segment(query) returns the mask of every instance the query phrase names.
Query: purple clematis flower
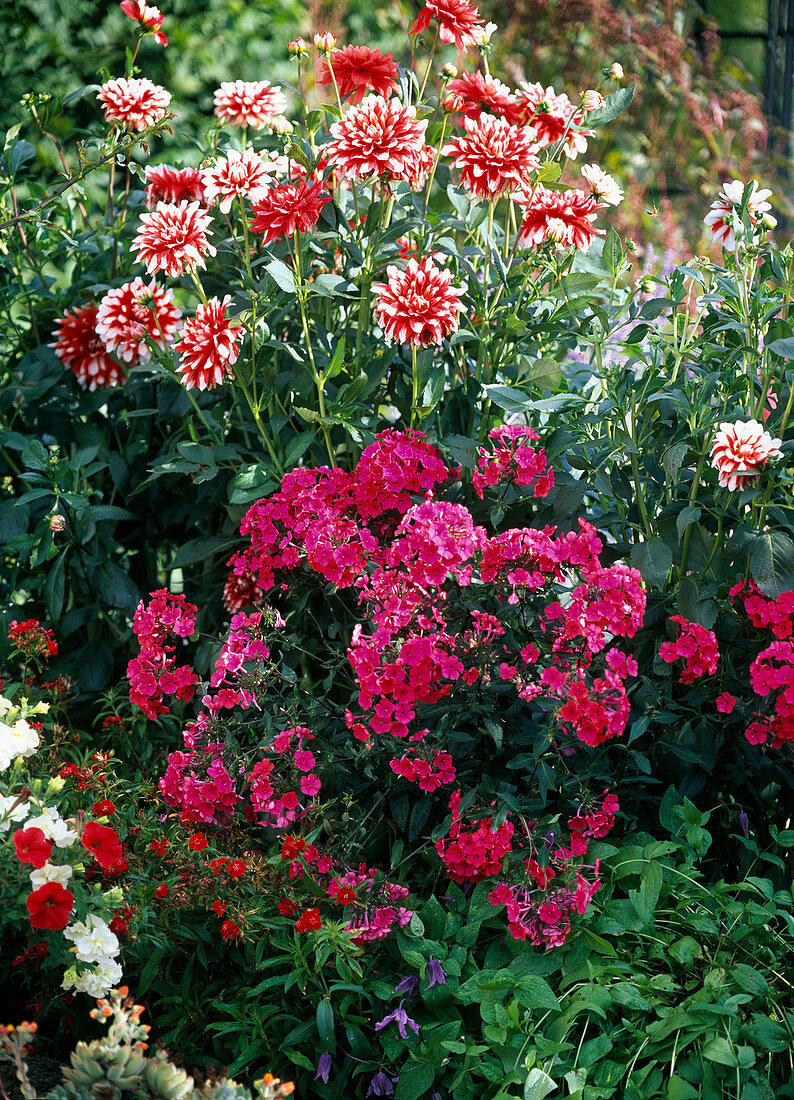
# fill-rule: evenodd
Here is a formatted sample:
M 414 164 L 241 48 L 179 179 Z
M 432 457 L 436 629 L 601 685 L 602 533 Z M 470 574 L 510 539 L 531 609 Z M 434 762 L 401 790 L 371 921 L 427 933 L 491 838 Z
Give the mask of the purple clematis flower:
M 427 964 L 428 990 L 437 984 L 446 984 L 446 975 L 440 962 L 431 956 Z
M 329 1079 L 330 1073 L 332 1066 L 332 1061 L 330 1053 L 326 1052 L 320 1055 L 318 1063 L 317 1070 L 314 1080 L 320 1079 L 327 1084 Z
M 400 993 L 411 999 L 415 997 L 418 992 L 419 986 L 419 980 L 415 975 L 410 975 L 403 978 L 395 987 L 395 993 Z
M 407 1040 L 406 1025 L 412 1028 L 415 1033 L 419 1034 L 419 1027 L 414 1020 L 409 1017 L 401 1005 L 394 1010 L 380 1021 L 375 1024 L 375 1030 L 379 1031 L 393 1021 L 397 1023 L 400 1036 Z
M 399 1078 L 390 1079 L 384 1072 L 380 1071 L 373 1076 L 365 1097 L 378 1096 L 394 1096 L 394 1085 L 398 1082 Z

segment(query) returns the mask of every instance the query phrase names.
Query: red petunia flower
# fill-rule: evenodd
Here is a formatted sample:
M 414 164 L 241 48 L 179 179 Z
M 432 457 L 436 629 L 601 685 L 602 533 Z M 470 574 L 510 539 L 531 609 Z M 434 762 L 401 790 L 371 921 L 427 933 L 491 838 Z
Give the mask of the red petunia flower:
M 146 166 L 145 171 L 146 186 L 145 191 L 146 208 L 151 211 L 159 201 L 169 204 L 174 204 L 183 201 L 204 203 L 203 174 L 202 170 L 189 167 L 179 169 L 163 164 Z
M 430 24 L 431 20 L 437 20 L 439 38 L 442 42 L 455 45 L 464 52 L 471 46 L 479 46 L 479 32 L 485 26 L 477 8 L 466 0 L 427 0 L 425 7 L 421 11 L 409 33 L 414 34 L 422 33 Z
M 30 923 L 35 928 L 55 930 L 60 930 L 66 927 L 74 902 L 73 894 L 55 881 L 45 882 L 39 889 L 30 894 L 26 900 Z
M 718 472 L 718 484 L 731 491 L 741 491 L 753 483 L 770 460 L 782 458 L 781 439 L 772 437 L 756 420 L 721 423 L 711 447 L 711 464 Z
M 379 296 L 375 307 L 379 323 L 388 337 L 398 343 L 408 343 L 416 347 L 439 343 L 458 328 L 458 313 L 461 308 L 461 289 L 451 285 L 451 271 L 437 268 L 429 258 L 425 257 L 419 262 L 413 258 L 409 260 L 405 272 L 394 266 L 387 267 L 388 282 L 384 284 L 373 284 L 372 290 Z
M 357 106 L 350 108 L 341 119 L 330 127 L 333 140 L 322 148 L 331 165 L 344 176 L 356 179 L 374 176 L 398 176 L 407 170 L 413 154 L 423 148 L 427 120 L 417 121 L 415 107 L 403 107 L 398 100 L 369 95 Z
M 250 126 L 256 130 L 265 128 L 274 117 L 281 115 L 286 111 L 287 103 L 283 93 L 266 81 L 248 82 L 238 80 L 231 82 L 223 82 L 214 94 L 215 114 L 225 122 L 240 127 Z
M 559 248 L 569 247 L 586 250 L 596 235 L 603 235 L 604 230 L 598 230 L 592 225 L 601 206 L 589 195 L 578 189 L 556 192 L 549 191 L 540 184 L 526 201 L 519 200 L 523 210 L 524 218 L 519 232 L 518 245 L 525 247 L 538 247 L 547 241 L 553 241 Z
M 168 885 L 164 883 L 160 883 L 155 889 L 154 893 L 157 898 L 163 900 L 169 895 L 170 891 Z
M 52 842 L 48 840 L 42 830 L 37 827 L 33 827 L 25 829 L 16 829 L 13 838 L 16 855 L 20 862 L 30 864 L 37 869 L 43 867 L 50 857 L 52 850 Z
M 518 122 L 517 101 L 508 86 L 488 74 L 484 74 L 478 71 L 463 73 L 449 82 L 446 89 L 446 97 L 443 104 L 445 111 L 459 113 L 465 117 L 477 119 L 483 111 L 488 111 L 510 123 Z
M 178 369 L 187 387 L 202 390 L 221 384 L 238 358 L 241 328 L 231 324 L 226 317 L 226 310 L 232 298 L 228 295 L 221 301 L 216 297 L 198 306 L 194 317 L 187 319 L 181 333 L 181 339 L 174 347 L 182 355 Z
M 81 836 L 81 842 L 103 869 L 111 869 L 123 856 L 120 840 L 115 831 L 111 828 L 90 820 L 85 826 Z
M 50 345 L 65 367 L 71 370 L 80 384 L 91 391 L 121 384 L 126 376 L 124 368 L 108 353 L 102 340 L 96 331 L 97 305 L 91 303 L 64 313 L 55 332 L 57 339 Z
M 239 878 L 244 876 L 246 871 L 246 866 L 244 860 L 234 859 L 229 862 L 226 869 L 231 878 Z
M 190 203 L 183 201 L 176 204 L 158 203 L 154 211 L 141 215 L 139 232 L 132 242 L 131 249 L 137 252 L 138 261 L 145 264 L 149 275 L 161 270 L 172 277 L 179 277 L 193 267 L 205 267 L 204 255 L 214 256 L 217 250 L 208 240 L 206 234 L 213 218 L 197 201 Z
M 296 184 L 285 184 L 270 188 L 253 208 L 254 220 L 250 226 L 253 231 L 265 233 L 264 244 L 282 237 L 289 236 L 296 232 L 305 233 L 316 225 L 323 207 L 331 200 L 330 196 L 322 193 L 322 182 L 311 184 L 300 182 Z
M 246 196 L 253 204 L 265 198 L 275 167 L 274 163 L 266 161 L 250 147 L 242 151 L 230 150 L 225 158 L 220 158 L 214 165 L 203 172 L 204 199 L 209 205 L 219 200 L 219 207 L 222 213 L 228 213 L 235 198 L 240 195 Z
M 168 42 L 167 37 L 161 28 L 165 17 L 156 6 L 146 4 L 144 0 L 121 0 L 120 6 L 123 12 L 131 19 L 138 22 L 148 32 L 152 33 L 155 42 L 159 45 L 166 47 Z
M 317 81 L 321 85 L 332 85 L 335 78 L 339 93 L 343 99 L 349 96 L 352 104 L 360 103 L 367 90 L 386 98 L 391 95 L 397 86 L 397 67 L 392 55 L 384 54 L 378 49 L 362 46 L 349 45 L 334 51 L 326 56 L 326 65 Z
M 152 839 L 150 847 L 153 852 L 160 857 L 163 857 L 168 846 L 168 841 L 166 837 Z
M 130 365 L 151 359 L 151 351 L 147 344 L 147 337 L 161 348 L 174 333 L 181 317 L 181 311 L 173 305 L 173 291 L 160 287 L 154 279 L 147 285 L 142 278 L 138 277 L 131 282 L 107 292 L 100 302 L 97 311 L 96 330 L 109 352 L 116 352 L 125 363 Z
M 223 915 L 228 907 L 226 903 L 224 903 L 219 899 L 217 899 L 211 904 L 210 909 L 216 913 L 219 917 Z
M 461 186 L 478 198 L 492 199 L 508 193 L 528 183 L 531 172 L 540 166 L 534 146 L 526 130 L 489 115 L 481 114 L 477 119 L 463 118 L 463 125 L 467 136 L 453 139 L 444 146 L 441 153 L 452 158 L 452 164 L 459 169 Z
M 107 122 L 116 123 L 124 129 L 138 132 L 142 132 L 165 117 L 171 100 L 171 94 L 165 89 L 144 78 L 120 78 L 103 83 L 97 97 L 104 105 L 104 116 Z

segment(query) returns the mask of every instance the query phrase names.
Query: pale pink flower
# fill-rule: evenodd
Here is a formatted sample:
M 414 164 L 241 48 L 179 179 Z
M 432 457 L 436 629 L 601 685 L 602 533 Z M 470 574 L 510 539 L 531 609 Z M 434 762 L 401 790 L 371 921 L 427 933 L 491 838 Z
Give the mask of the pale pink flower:
M 271 177 L 275 171 L 275 164 L 264 161 L 261 155 L 249 148 L 242 151 L 230 150 L 225 158 L 221 158 L 210 168 L 204 170 L 202 177 L 205 201 L 210 205 L 219 199 L 220 211 L 225 214 L 229 212 L 235 198 L 239 195 L 244 195 L 253 203 L 258 202 L 266 196 Z
M 412 258 L 404 271 L 394 265 L 387 268 L 387 284 L 373 284 L 373 292 L 378 296 L 375 307 L 378 321 L 388 337 L 396 343 L 407 343 L 417 347 L 438 344 L 458 328 L 458 314 L 461 308 L 461 289 L 451 285 L 451 271 L 437 268 L 429 258 L 425 257 L 419 262 Z
M 409 170 L 414 155 L 423 149 L 427 120 L 417 121 L 415 107 L 403 107 L 398 100 L 371 95 L 364 98 L 360 105 L 352 107 L 330 129 L 334 140 L 322 147 L 322 151 L 330 164 L 344 176 L 354 178 L 377 176 L 399 176 Z
M 591 195 L 597 203 L 616 206 L 624 199 L 624 192 L 614 177 L 602 170 L 598 165 L 592 164 L 582 166 L 581 173 L 587 184 Z
M 175 348 L 181 355 L 178 369 L 187 387 L 205 390 L 223 382 L 224 378 L 231 373 L 230 368 L 238 359 L 242 328 L 231 324 L 225 313 L 232 299 L 228 294 L 222 301 L 217 298 L 210 299 L 207 303 L 198 306 L 194 317 L 187 319 Z
M 282 92 L 267 81 L 246 82 L 241 80 L 230 82 L 223 82 L 214 94 L 215 114 L 225 122 L 238 127 L 249 126 L 257 131 L 266 127 L 274 116 L 284 114 L 287 108 L 287 102 Z
M 604 104 L 604 97 L 596 89 L 586 90 L 582 97 L 582 107 L 584 111 L 589 113 L 600 109 Z
M 184 201 L 177 204 L 158 203 L 154 211 L 141 215 L 139 232 L 131 244 L 131 251 L 137 250 L 137 260 L 145 264 L 149 275 L 162 270 L 171 277 L 177 277 L 194 267 L 205 267 L 204 255 L 214 256 L 217 250 L 207 239 L 206 232 L 213 219 L 198 202 L 188 203 Z
M 711 239 L 730 252 L 736 248 L 737 239 L 741 240 L 746 233 L 740 214 L 745 185 L 740 179 L 724 185 L 718 199 L 713 202 L 703 222 L 711 229 Z M 749 184 L 750 189 L 746 209 L 751 226 L 755 228 L 761 219 L 770 229 L 777 224 L 776 219 L 770 215 L 771 205 L 767 200 L 772 193 L 770 189 L 759 189 L 756 180 L 751 180 Z
M 462 121 L 466 136 L 451 140 L 442 149 L 443 155 L 451 157 L 453 165 L 459 169 L 461 186 L 477 198 L 492 199 L 508 193 L 528 183 L 531 172 L 540 166 L 528 131 L 484 113 L 477 118 L 464 117 Z
M 128 365 L 151 358 L 151 351 L 147 344 L 147 337 L 161 347 L 175 333 L 182 312 L 173 305 L 173 291 L 160 287 L 154 278 L 148 286 L 142 278 L 138 278 L 106 293 L 99 304 L 96 321 L 96 330 L 109 352 L 115 352 Z
M 782 458 L 781 439 L 772 437 L 756 420 L 745 421 L 723 422 L 712 443 L 711 450 L 711 464 L 718 472 L 718 485 L 732 491 L 743 490 L 757 478 L 770 460 Z
M 171 93 L 147 79 L 133 79 L 120 78 L 109 81 L 102 85 L 97 97 L 104 104 L 104 116 L 107 122 L 116 123 L 123 128 L 132 131 L 141 132 L 164 118 L 171 100 Z

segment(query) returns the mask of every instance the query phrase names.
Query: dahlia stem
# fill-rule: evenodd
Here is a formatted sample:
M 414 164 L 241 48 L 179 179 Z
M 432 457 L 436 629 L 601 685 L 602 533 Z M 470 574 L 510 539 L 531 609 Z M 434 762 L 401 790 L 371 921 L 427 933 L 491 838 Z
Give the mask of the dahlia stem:
M 432 66 L 434 56 L 439 39 L 440 26 L 437 26 L 434 40 L 432 45 L 424 78 L 418 95 L 417 108 L 421 103 Z
M 412 402 L 410 422 L 411 430 L 415 425 L 415 420 L 419 420 L 418 413 L 418 381 L 417 358 L 417 349 L 414 343 L 411 347 L 412 363 Z
M 252 399 L 251 395 L 242 377 L 235 374 L 233 376 L 238 384 L 244 396 L 252 415 L 257 429 L 262 440 L 265 444 L 272 462 L 276 469 L 280 477 L 283 476 L 284 471 L 275 452 L 267 432 L 261 418 L 261 414 L 256 402 Z
M 706 451 L 704 450 L 699 456 L 687 502 L 689 506 L 693 505 L 696 498 L 699 486 L 701 472 L 706 458 Z M 686 574 L 689 547 L 693 525 L 689 524 L 685 530 L 681 554 L 680 575 L 682 579 Z
M 442 129 L 435 157 L 427 183 L 424 198 L 422 216 L 425 220 L 431 190 L 437 168 L 440 158 L 449 116 L 445 113 L 442 125 Z
M 238 195 L 238 199 L 241 215 L 243 227 L 244 249 L 244 261 L 249 279 L 253 282 L 253 279 L 250 256 L 250 249 L 248 225 L 242 195 Z
M 293 233 L 297 286 L 297 294 L 305 343 L 310 367 L 310 373 L 317 391 L 319 412 L 321 423 L 321 428 L 332 468 L 336 466 L 328 427 L 325 422 L 326 414 L 324 395 L 324 381 L 317 369 L 313 353 L 305 307 L 304 296 L 305 287 L 303 283 L 300 238 L 297 230 Z
M 218 438 L 206 418 L 193 395 L 192 390 L 185 382 L 177 371 L 177 381 L 180 383 L 187 394 L 197 414 L 214 442 L 219 445 L 223 442 Z M 152 308 L 155 321 L 162 343 L 161 350 L 165 351 L 169 346 L 168 342 L 161 325 L 156 309 Z
M 198 277 L 195 268 L 188 269 L 188 273 L 195 286 L 199 296 L 203 304 L 206 305 L 208 300 Z

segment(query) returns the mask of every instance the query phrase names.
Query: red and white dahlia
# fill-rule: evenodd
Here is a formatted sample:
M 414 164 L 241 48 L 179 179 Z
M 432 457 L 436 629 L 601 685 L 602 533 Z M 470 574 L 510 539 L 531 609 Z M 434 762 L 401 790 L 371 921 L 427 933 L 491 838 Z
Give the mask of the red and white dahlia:
M 104 116 L 107 122 L 116 123 L 125 129 L 138 132 L 143 131 L 165 117 L 171 100 L 171 93 L 145 78 L 121 78 L 108 81 L 102 85 L 97 97 L 104 104 Z
M 189 167 L 179 169 L 166 165 L 147 165 L 145 169 L 145 200 L 147 209 L 152 210 L 159 201 L 167 203 L 178 203 L 182 201 L 204 201 L 204 194 L 201 170 Z
M 397 87 L 397 68 L 392 55 L 384 54 L 378 49 L 362 46 L 349 45 L 334 51 L 326 56 L 326 63 L 317 82 L 321 85 L 331 85 L 335 79 L 341 98 L 349 97 L 352 104 L 359 104 L 368 90 L 387 99 Z
M 462 289 L 451 285 L 451 271 L 437 268 L 428 257 L 418 261 L 410 258 L 404 271 L 394 265 L 387 268 L 387 283 L 373 284 L 372 290 L 378 295 L 375 307 L 378 321 L 387 336 L 395 342 L 421 346 L 440 344 L 445 337 L 457 330 Z
M 618 206 L 624 197 L 624 192 L 614 177 L 602 170 L 598 165 L 592 164 L 582 166 L 581 173 L 587 183 L 590 194 L 596 202 L 614 206 Z
M 466 117 L 477 119 L 483 111 L 488 111 L 509 122 L 514 123 L 518 121 L 516 98 L 507 86 L 489 74 L 484 74 L 478 70 L 463 73 L 449 82 L 446 89 L 446 97 L 443 104 L 445 111 L 459 113 Z
M 246 82 L 241 80 L 230 82 L 223 82 L 214 94 L 215 114 L 225 122 L 238 127 L 249 126 L 256 130 L 266 128 L 273 117 L 284 114 L 287 108 L 287 101 L 282 92 L 267 81 Z
M 375 176 L 399 176 L 408 170 L 413 155 L 423 148 L 427 121 L 416 120 L 416 107 L 403 107 L 398 100 L 369 95 L 358 106 L 352 107 L 329 128 L 334 140 L 322 147 L 330 165 L 334 167 L 344 176 L 355 178 Z
M 713 202 L 704 222 L 711 229 L 711 239 L 729 251 L 736 249 L 737 240 L 741 241 L 746 232 L 740 215 L 745 186 L 750 188 L 746 206 L 746 211 L 751 225 L 754 229 L 762 218 L 767 227 L 772 228 L 777 224 L 776 219 L 770 215 L 771 205 L 767 200 L 772 193 L 770 189 L 759 189 L 757 181 L 753 180 L 747 185 L 737 179 L 724 185 L 718 199 Z M 757 239 L 755 233 L 753 239 Z
M 419 191 L 425 186 L 435 163 L 436 151 L 433 146 L 423 145 L 420 149 L 414 152 L 406 162 L 404 170 L 393 178 L 407 182 L 412 191 Z
M 178 369 L 187 387 L 202 390 L 209 389 L 222 382 L 239 356 L 239 351 L 241 328 L 230 323 L 226 316 L 226 310 L 232 297 L 228 295 L 222 300 L 211 298 L 207 303 L 198 306 L 194 317 L 187 319 L 181 333 L 181 339 L 174 347 L 182 355 Z
M 177 277 L 194 267 L 205 267 L 204 255 L 216 255 L 216 249 L 207 239 L 206 232 L 213 219 L 198 202 L 188 203 L 184 201 L 176 204 L 159 203 L 153 212 L 142 214 L 140 230 L 130 246 L 133 251 L 137 250 L 138 261 L 146 264 L 148 275 L 162 270 L 171 277 Z
M 452 158 L 452 164 L 460 169 L 460 184 L 476 198 L 493 199 L 528 184 L 530 173 L 540 165 L 529 132 L 505 121 L 483 113 L 476 119 L 465 117 L 462 122 L 467 136 L 453 139 L 444 146 L 441 153 Z
M 434 19 L 438 25 L 438 34 L 440 41 L 449 44 L 455 44 L 459 50 L 465 51 L 469 48 L 481 45 L 480 33 L 484 27 L 484 22 L 475 6 L 466 0 L 427 0 L 425 6 L 420 12 L 409 33 L 414 34 L 423 33 Z
M 138 277 L 121 287 L 108 291 L 99 304 L 96 320 L 96 330 L 109 352 L 116 352 L 128 366 L 151 358 L 151 351 L 146 342 L 148 337 L 161 347 L 175 333 L 182 312 L 173 305 L 173 291 L 159 286 L 154 278 L 148 286 L 142 278 Z
M 152 33 L 155 42 L 163 47 L 167 46 L 168 38 L 161 29 L 165 17 L 156 6 L 146 4 L 144 0 L 121 0 L 120 6 L 123 12 L 131 19 L 138 22 L 145 29 L 144 33 Z
M 745 422 L 723 422 L 712 443 L 711 450 L 711 464 L 718 472 L 718 485 L 732 491 L 743 490 L 758 478 L 770 459 L 782 458 L 781 439 L 772 437 L 756 420 Z
M 593 225 L 600 207 L 591 196 L 578 189 L 556 192 L 550 191 L 539 185 L 530 197 L 518 199 L 523 211 L 524 218 L 519 232 L 518 243 L 520 247 L 538 247 L 547 241 L 553 241 L 560 248 L 570 247 L 586 250 L 596 235 L 603 235 L 604 231 L 596 229 Z
M 253 209 L 254 219 L 249 226 L 253 231 L 265 234 L 264 242 L 268 243 L 281 237 L 290 236 L 296 232 L 305 233 L 315 226 L 325 204 L 331 201 L 331 196 L 322 193 L 322 182 L 310 184 L 304 180 L 295 184 L 285 184 L 269 188 L 262 199 Z
M 256 582 L 253 576 L 248 573 L 238 575 L 231 569 L 224 585 L 222 598 L 224 606 L 230 614 L 235 614 L 244 608 L 254 606 L 261 602 L 265 592 Z
M 265 197 L 275 166 L 272 162 L 263 160 L 262 156 L 249 148 L 242 151 L 230 150 L 225 158 L 220 158 L 212 167 L 205 170 L 202 175 L 205 201 L 212 205 L 218 198 L 221 212 L 228 213 L 235 198 L 239 195 L 246 195 L 251 202 L 257 202 Z
M 582 110 L 574 105 L 564 93 L 558 95 L 551 86 L 545 88 L 539 83 L 532 84 L 523 82 L 516 93 L 519 114 L 522 122 L 530 128 L 535 142 L 541 149 L 564 140 L 562 148 L 567 157 L 574 159 L 587 149 L 587 138 L 595 132 L 583 128 L 584 116 Z
M 55 354 L 74 375 L 82 386 L 90 390 L 102 389 L 121 384 L 125 377 L 125 370 L 108 352 L 96 330 L 97 308 L 93 302 L 70 311 L 66 311 L 54 333 L 57 338 L 51 345 Z

